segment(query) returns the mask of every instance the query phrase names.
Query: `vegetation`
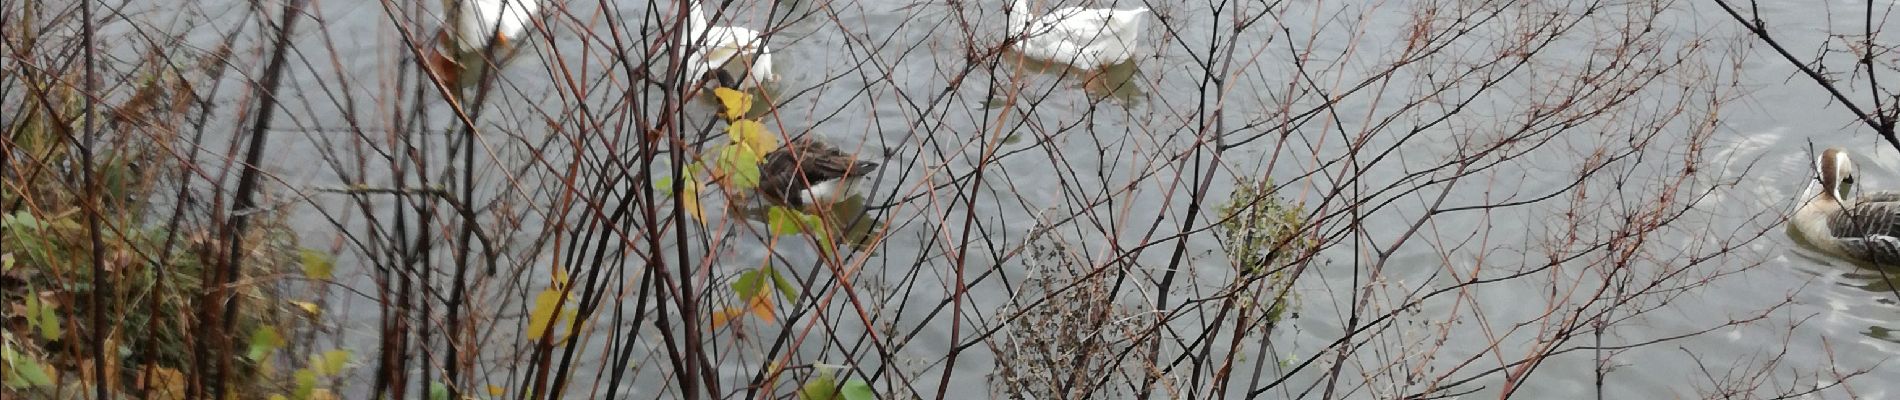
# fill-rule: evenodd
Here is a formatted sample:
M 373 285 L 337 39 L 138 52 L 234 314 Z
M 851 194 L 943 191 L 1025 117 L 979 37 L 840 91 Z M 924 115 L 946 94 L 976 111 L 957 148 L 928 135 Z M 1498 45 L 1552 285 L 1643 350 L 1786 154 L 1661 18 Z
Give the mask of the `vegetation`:
M 483 69 L 479 79 L 435 79 L 426 68 L 444 13 L 439 2 L 391 2 L 342 14 L 307 0 L 237 3 L 0 2 L 0 165 L 0 398 L 529 399 L 556 398 L 1127 398 L 1785 397 L 1882 392 L 1849 386 L 1890 365 L 1850 359 L 1882 349 L 1834 337 L 1842 321 L 1878 321 L 1887 304 L 1803 310 L 1807 285 L 1765 295 L 1724 285 L 1752 273 L 1780 279 L 1779 207 L 1750 203 L 1782 180 L 1728 142 L 1781 141 L 1772 134 L 1733 140 L 1734 104 L 1756 91 L 1760 53 L 1788 63 L 1891 144 L 1900 112 L 1877 22 L 1885 12 L 1866 7 L 1858 36 L 1827 36 L 1818 60 L 1797 60 L 1762 14 L 1725 0 L 1709 11 L 1678 1 L 1154 2 L 1134 60 L 1091 72 L 1025 58 L 1001 32 L 998 2 L 700 2 L 715 25 L 756 28 L 779 59 L 781 81 L 756 91 L 701 88 L 678 41 L 685 2 L 546 2 L 504 60 L 457 60 Z M 786 208 L 758 195 L 765 154 L 803 136 L 884 154 L 859 197 L 832 207 Z M 1132 7 L 1127 1 L 1092 0 L 1045 6 Z M 1764 304 L 1737 305 L 1722 295 L 1743 292 Z M 1736 22 L 1734 33 L 1701 22 Z
M 261 398 L 273 393 L 290 394 L 295 382 L 277 369 L 287 365 L 288 333 L 305 332 L 319 308 L 311 299 L 297 300 L 294 279 L 317 285 L 329 278 L 330 258 L 321 252 L 305 249 L 282 218 L 267 210 L 240 234 L 246 266 L 229 291 L 207 286 L 233 245 L 219 235 L 220 223 L 182 194 L 176 171 L 187 170 L 179 152 L 197 145 L 180 135 L 189 131 L 190 114 L 203 104 L 193 97 L 190 71 L 139 69 L 128 94 L 115 102 L 99 102 L 79 84 L 84 78 L 76 71 L 43 70 L 9 77 L 23 95 L 7 105 L 19 113 L 5 123 L 6 167 L 0 195 L 0 260 L 0 316 L 4 316 L 4 397 L 77 398 L 99 393 L 188 399 L 194 362 L 228 365 L 234 378 L 219 383 L 237 396 Z M 237 345 L 249 351 L 205 355 L 200 352 L 203 302 L 213 294 L 239 298 L 228 322 L 234 331 L 249 333 Z M 169 64 L 173 55 L 152 52 L 134 66 Z M 314 398 L 314 382 L 296 398 Z M 110 133 L 86 134 L 88 125 Z

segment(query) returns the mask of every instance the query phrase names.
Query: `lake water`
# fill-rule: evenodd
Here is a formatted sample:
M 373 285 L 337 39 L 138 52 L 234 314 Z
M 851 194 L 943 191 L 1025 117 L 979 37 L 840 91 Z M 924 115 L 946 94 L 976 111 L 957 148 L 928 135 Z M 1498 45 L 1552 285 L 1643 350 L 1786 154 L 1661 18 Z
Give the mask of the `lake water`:
M 1448 2 L 1434 27 L 1413 24 L 1428 3 L 1291 1 L 1235 36 L 1233 16 L 1266 11 L 1262 4 L 1156 4 L 1144 38 L 1150 56 L 1110 71 L 1134 85 L 1107 91 L 1061 70 L 970 60 L 1002 40 L 1001 2 L 810 1 L 781 3 L 735 0 L 726 24 L 773 28 L 771 43 L 782 80 L 771 92 L 779 107 L 766 124 L 775 132 L 812 135 L 860 154 L 892 154 L 865 188 L 876 219 L 889 224 L 883 241 L 837 266 L 852 269 L 856 303 L 830 282 L 822 312 L 791 324 L 749 323 L 749 343 L 716 342 L 723 394 L 751 379 L 781 328 L 810 336 L 793 347 L 795 363 L 854 364 L 881 395 L 934 397 L 950 350 L 1037 297 L 1028 282 L 1061 274 L 1027 254 L 1036 235 L 1077 259 L 1131 279 L 1114 297 L 1122 333 L 1153 325 L 1158 280 L 1178 264 L 1161 354 L 1164 363 L 1189 345 L 1242 354 L 1226 396 L 1239 398 L 1259 367 L 1259 385 L 1287 376 L 1263 397 L 1388 398 L 1458 383 L 1435 395 L 1494 398 L 1528 371 L 1514 395 L 1533 398 L 1714 397 L 1731 390 L 1765 396 L 1822 386 L 1825 397 L 1895 395 L 1900 303 L 1879 272 L 1803 250 L 1777 226 L 1810 181 L 1810 146 L 1853 148 L 1869 188 L 1900 187 L 1900 156 L 1709 2 L 1677 2 L 1656 13 L 1640 5 L 1609 4 L 1593 11 L 1546 48 L 1510 50 L 1505 45 L 1544 28 L 1539 16 L 1582 14 L 1593 2 Z M 483 375 L 499 386 L 518 387 L 511 357 L 527 345 L 513 329 L 568 249 L 535 245 L 550 230 L 595 228 L 561 225 L 560 212 L 531 211 L 563 201 L 560 182 L 571 179 L 581 187 L 619 179 L 608 161 L 630 157 L 632 108 L 657 108 L 659 91 L 635 82 L 611 55 L 614 47 L 645 55 L 639 32 L 672 4 L 567 2 L 500 75 L 498 90 L 478 118 L 484 131 L 477 204 L 507 202 L 484 220 L 524 272 L 491 278 L 477 307 L 497 319 L 495 333 L 483 338 Z M 424 95 L 425 130 L 410 122 L 414 83 L 401 36 L 427 38 L 435 17 L 404 4 L 318 1 L 300 33 L 268 166 L 280 178 L 273 188 L 308 245 L 342 252 L 341 287 L 331 291 L 336 345 L 371 355 L 379 342 L 376 290 L 364 251 L 339 234 L 390 226 L 395 202 L 372 200 L 381 222 L 368 222 L 349 198 L 319 191 L 353 185 L 419 187 L 413 175 L 396 184 L 381 153 L 402 153 L 404 135 L 440 153 L 455 120 L 438 96 Z M 1317 231 L 1328 243 L 1294 285 L 1296 311 L 1268 335 L 1256 334 L 1230 348 L 1230 332 L 1210 336 L 1222 345 L 1189 344 L 1221 308 L 1207 299 L 1237 277 L 1204 227 L 1212 210 L 1189 219 L 1190 200 L 1205 178 L 1210 201 L 1226 200 L 1236 177 L 1268 177 L 1286 186 L 1279 195 L 1328 216 Z M 1655 16 L 1638 46 L 1659 58 L 1683 56 L 1682 65 L 1628 96 L 1592 94 L 1585 99 L 1632 99 L 1559 134 L 1526 134 L 1544 142 L 1452 184 L 1440 164 L 1502 137 L 1584 72 L 1625 67 L 1605 45 L 1646 12 Z M 594 322 L 570 395 L 600 395 L 598 371 L 632 368 L 621 394 L 677 397 L 657 327 Z M 224 30 L 245 29 L 233 61 L 249 74 L 261 69 L 255 26 L 238 5 L 190 3 L 132 17 L 162 30 L 189 31 L 189 43 L 215 43 Z M 692 232 L 730 239 L 705 272 L 706 291 L 769 259 L 802 277 L 812 274 L 816 252 L 803 240 L 781 238 L 774 257 L 744 225 L 717 224 Z M 1796 55 L 1811 56 L 1830 30 L 1856 33 L 1862 2 L 1763 1 L 1761 13 Z M 1621 220 L 1668 192 L 1681 215 L 1647 238 L 1624 269 L 1604 267 L 1622 248 L 1599 249 L 1544 270 L 1545 259 L 1610 237 Z M 990 397 L 1004 332 L 962 349 L 947 382 L 948 398 Z M 1379 77 L 1424 32 L 1467 32 L 1433 56 Z M 1443 213 L 1405 234 L 1449 185 L 1441 207 L 1509 203 L 1558 192 L 1556 199 L 1492 211 Z M 1419 106 L 1407 106 L 1438 83 L 1470 71 L 1501 74 L 1495 88 L 1459 85 Z M 1336 383 L 1331 370 L 1354 312 L 1394 317 L 1354 334 Z M 638 333 L 634 365 L 612 365 L 604 355 L 614 330 Z M 1565 332 L 1542 317 L 1575 312 L 1612 322 L 1600 331 Z M 1615 305 L 1600 277 L 1655 291 Z M 1572 188 L 1597 151 L 1612 155 L 1639 148 Z M 626 272 L 609 303 L 635 308 L 635 272 Z M 958 264 L 968 286 L 956 329 L 944 303 L 955 297 Z M 1480 63 L 1502 50 L 1529 54 L 1521 70 Z M 1524 277 L 1436 294 L 1474 274 L 1489 279 L 1521 271 Z M 711 117 L 711 101 L 686 103 L 692 133 Z M 1220 91 L 1202 78 L 1209 58 L 1228 61 Z M 1284 132 L 1274 127 L 1330 100 L 1335 107 Z M 1206 132 L 1228 132 L 1226 144 L 1261 137 L 1215 156 Z M 1688 181 L 1672 181 L 1689 153 L 1701 163 Z M 1666 121 L 1654 136 L 1624 132 L 1647 121 Z M 455 161 L 431 152 L 431 180 Z M 1723 257 L 1690 262 L 1724 244 L 1739 247 Z M 1526 370 L 1517 360 L 1559 349 Z M 1182 397 L 1209 372 L 1167 392 Z M 1111 384 L 1099 396 L 1132 396 Z M 220 95 L 238 102 L 243 91 L 227 87 Z M 637 256 L 614 268 L 638 271 Z M 709 220 L 733 221 L 714 206 Z M 1573 236 L 1566 221 L 1587 221 Z

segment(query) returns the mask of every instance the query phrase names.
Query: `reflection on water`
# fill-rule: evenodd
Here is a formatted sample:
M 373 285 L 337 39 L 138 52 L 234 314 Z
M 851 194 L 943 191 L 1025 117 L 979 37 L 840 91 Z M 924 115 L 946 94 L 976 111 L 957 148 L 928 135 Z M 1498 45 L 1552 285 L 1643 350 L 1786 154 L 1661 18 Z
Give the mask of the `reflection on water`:
M 1136 77 L 1140 75 L 1137 61 L 1141 58 L 1135 58 L 1093 70 L 1084 70 L 1065 64 L 1032 58 L 1014 50 L 1010 50 L 1002 57 L 1018 70 L 1030 73 L 1057 76 L 1065 80 L 1072 79 L 1079 81 L 1082 89 L 1092 99 L 1112 99 L 1125 106 L 1137 104 L 1137 99 L 1147 94 L 1141 88 Z M 991 100 L 992 109 L 999 102 Z
M 1866 336 L 1878 340 L 1894 343 L 1900 343 L 1900 338 L 1896 338 L 1893 329 L 1876 325 L 1874 326 L 1870 326 L 1868 330 L 1861 333 Z

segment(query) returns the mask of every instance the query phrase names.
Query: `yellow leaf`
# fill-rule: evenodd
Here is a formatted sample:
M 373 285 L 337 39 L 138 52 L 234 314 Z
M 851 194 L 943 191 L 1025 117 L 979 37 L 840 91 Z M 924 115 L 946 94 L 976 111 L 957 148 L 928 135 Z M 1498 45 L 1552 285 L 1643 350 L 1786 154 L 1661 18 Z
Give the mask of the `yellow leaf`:
M 750 111 L 752 104 L 752 95 L 736 90 L 722 87 L 713 89 L 714 96 L 718 99 L 722 106 L 721 114 L 725 116 L 728 120 L 737 120 L 742 118 Z
M 337 400 L 341 398 L 327 389 L 315 389 L 308 398 L 308 400 Z
M 679 194 L 679 204 L 688 215 L 701 222 L 705 221 L 705 217 L 704 212 L 699 203 L 699 182 L 689 182 L 686 186 L 686 190 Z
M 349 361 L 351 354 L 346 350 L 329 350 L 320 355 L 317 361 L 313 366 L 318 374 L 325 376 L 334 376 L 340 374 Z
M 305 276 L 311 279 L 320 280 L 328 280 L 332 278 L 334 265 L 331 259 L 324 253 L 311 249 L 301 249 L 300 254 L 301 262 Z
M 561 291 L 550 288 L 542 291 L 537 295 L 534 306 L 531 311 L 530 325 L 527 334 L 529 340 L 539 340 L 553 321 L 554 316 L 558 310 L 562 299 Z
M 321 314 L 321 308 L 316 304 L 312 302 L 298 301 L 291 301 L 289 302 L 312 316 L 317 316 Z
M 505 388 L 497 385 L 487 385 L 486 388 L 487 393 L 492 397 L 500 397 L 506 394 Z
M 316 373 L 309 368 L 296 370 L 293 374 L 296 384 L 293 393 L 293 397 L 300 399 L 309 399 L 315 388 L 316 380 Z
M 567 287 L 568 281 L 568 276 L 564 269 L 560 268 L 552 268 L 552 289 L 557 290 Z
M 752 120 L 741 120 L 731 122 L 726 130 L 730 139 L 733 143 L 745 146 L 758 155 L 766 154 L 777 149 L 779 145 L 777 136 L 766 130 L 766 128 L 762 123 Z

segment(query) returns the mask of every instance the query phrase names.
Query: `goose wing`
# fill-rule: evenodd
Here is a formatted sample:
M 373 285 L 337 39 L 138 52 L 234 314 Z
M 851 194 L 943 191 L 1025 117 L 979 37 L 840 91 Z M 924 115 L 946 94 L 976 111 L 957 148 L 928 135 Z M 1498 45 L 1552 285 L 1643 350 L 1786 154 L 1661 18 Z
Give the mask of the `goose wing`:
M 1112 27 L 1108 26 L 1109 17 L 1113 15 L 1113 10 L 1105 9 L 1084 9 L 1077 7 L 1068 7 L 1052 11 L 1039 21 L 1034 32 L 1045 32 L 1084 45 L 1112 36 Z
M 1863 196 L 1854 206 L 1828 217 L 1830 230 L 1836 241 L 1847 251 L 1860 258 L 1883 264 L 1900 264 L 1900 193 L 1882 192 Z
M 802 201 L 797 194 L 813 186 L 826 182 L 866 175 L 878 166 L 876 162 L 857 161 L 852 156 L 826 144 L 805 140 L 788 142 L 779 149 L 767 154 L 761 169 L 761 188 L 770 196 L 795 205 L 801 205 Z

